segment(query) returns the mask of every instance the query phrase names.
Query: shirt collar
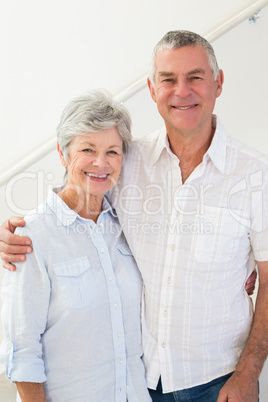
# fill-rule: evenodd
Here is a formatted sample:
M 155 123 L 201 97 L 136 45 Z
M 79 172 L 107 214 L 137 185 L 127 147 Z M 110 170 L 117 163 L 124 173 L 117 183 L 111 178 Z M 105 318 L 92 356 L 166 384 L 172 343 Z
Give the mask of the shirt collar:
M 220 121 L 215 114 L 214 116 L 213 114 L 212 124 L 214 128 L 215 126 L 215 132 L 211 143 L 209 148 L 205 154 L 203 159 L 204 161 L 209 157 L 216 167 L 217 167 L 223 174 L 225 170 L 226 154 L 228 137 Z
M 112 214 L 112 216 L 117 217 L 116 211 L 115 210 L 111 205 L 107 198 L 105 197 L 104 197 L 102 206 L 103 208 L 102 213 L 106 213 L 108 212 Z
M 150 160 L 151 164 L 152 165 L 153 165 L 157 162 L 165 148 L 172 158 L 177 158 L 176 155 L 173 154 L 170 148 L 168 137 L 165 128 L 162 129 L 158 131 L 158 137 L 155 146 L 152 151 Z
M 203 160 L 205 160 L 209 157 L 216 167 L 223 173 L 225 169 L 226 151 L 227 143 L 227 135 L 220 121 L 215 114 L 212 117 L 212 126 L 215 127 L 215 132 L 211 143 L 209 148 L 205 154 Z M 151 165 L 155 164 L 160 157 L 165 148 L 172 158 L 177 158 L 175 154 L 173 154 L 170 148 L 168 137 L 165 128 L 159 130 L 156 144 L 151 155 Z
M 60 222 L 64 226 L 69 226 L 74 223 L 75 219 L 82 219 L 76 212 L 69 208 L 59 196 L 57 196 L 57 193 L 62 190 L 63 187 L 59 187 L 53 189 L 49 191 L 47 199 L 47 204 L 55 214 Z M 107 198 L 104 196 L 102 207 L 103 205 L 103 209 L 101 213 L 111 213 L 115 217 L 117 217 L 115 210 L 111 206 Z

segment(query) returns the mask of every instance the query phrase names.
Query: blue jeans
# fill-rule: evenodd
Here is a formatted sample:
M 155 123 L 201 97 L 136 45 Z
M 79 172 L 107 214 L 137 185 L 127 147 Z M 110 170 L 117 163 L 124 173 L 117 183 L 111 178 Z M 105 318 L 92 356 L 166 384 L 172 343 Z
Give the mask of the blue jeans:
M 162 388 L 161 379 L 160 379 L 156 390 L 149 389 L 149 392 L 153 401 L 154 402 L 216 402 L 220 391 L 226 381 L 230 378 L 233 373 L 231 373 L 216 379 L 208 383 L 197 386 L 191 388 L 164 394 L 162 392 Z

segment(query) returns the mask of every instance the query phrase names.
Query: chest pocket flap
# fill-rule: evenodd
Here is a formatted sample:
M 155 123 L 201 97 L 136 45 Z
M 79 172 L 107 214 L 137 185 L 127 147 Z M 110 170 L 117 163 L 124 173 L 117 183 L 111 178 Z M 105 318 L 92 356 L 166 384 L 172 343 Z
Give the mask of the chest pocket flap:
M 97 297 L 98 293 L 97 286 L 93 270 L 87 257 L 80 257 L 80 258 L 64 261 L 59 263 L 53 264 L 53 268 L 56 275 L 60 293 L 65 306 L 69 308 L 82 308 L 87 306 Z
M 91 265 L 87 257 L 82 257 L 80 258 L 66 261 L 58 263 L 53 265 L 54 270 L 57 276 L 69 277 L 74 277 L 78 276 L 82 274 L 88 269 L 89 269 Z

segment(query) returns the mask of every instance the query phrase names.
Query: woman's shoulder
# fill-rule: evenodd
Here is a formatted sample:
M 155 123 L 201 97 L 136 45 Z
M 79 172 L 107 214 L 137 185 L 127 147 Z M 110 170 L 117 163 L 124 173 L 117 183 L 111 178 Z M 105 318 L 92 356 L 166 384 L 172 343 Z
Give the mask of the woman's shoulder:
M 37 207 L 31 210 L 25 215 L 24 219 L 26 223 L 27 224 L 23 227 L 17 227 L 15 233 L 15 234 L 23 236 L 27 236 L 31 234 L 36 231 L 42 231 L 46 226 L 46 222 L 51 213 L 49 213 L 49 208 L 46 202 L 44 202 Z

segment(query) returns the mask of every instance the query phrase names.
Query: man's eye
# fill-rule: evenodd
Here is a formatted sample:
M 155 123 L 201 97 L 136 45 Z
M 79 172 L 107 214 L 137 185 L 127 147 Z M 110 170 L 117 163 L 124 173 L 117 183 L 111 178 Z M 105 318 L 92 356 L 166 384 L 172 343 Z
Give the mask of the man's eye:
M 170 82 L 174 81 L 170 78 L 166 78 L 168 79 L 164 79 L 163 82 Z

